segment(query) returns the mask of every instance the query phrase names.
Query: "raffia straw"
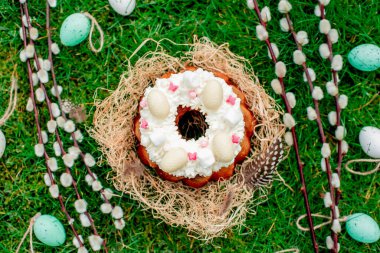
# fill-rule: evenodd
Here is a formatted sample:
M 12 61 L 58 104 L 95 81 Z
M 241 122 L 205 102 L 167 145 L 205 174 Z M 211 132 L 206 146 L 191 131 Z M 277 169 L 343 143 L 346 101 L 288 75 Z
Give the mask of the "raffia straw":
M 142 166 L 136 154 L 136 144 L 133 130 L 134 126 L 133 121 L 138 111 L 139 101 L 146 88 L 154 83 L 156 79 L 168 72 L 178 73 L 188 65 L 192 65 L 210 71 L 218 71 L 230 77 L 240 88 L 246 96 L 249 107 L 259 122 L 252 140 L 252 151 L 249 159 L 264 152 L 273 140 L 284 134 L 284 127 L 281 122 L 281 112 L 277 104 L 262 88 L 247 61 L 243 58 L 235 55 L 228 48 L 228 44 L 216 45 L 206 38 L 199 39 L 195 38 L 193 44 L 180 45 L 167 40 L 156 41 L 149 39 L 143 42 L 129 58 L 127 71 L 121 78 L 120 84 L 112 94 L 102 101 L 95 100 L 94 127 L 89 132 L 99 144 L 101 150 L 113 170 L 113 179 L 116 189 L 129 195 L 140 203 L 143 208 L 152 212 L 154 217 L 162 220 L 170 225 L 183 227 L 189 231 L 189 236 L 208 241 L 216 237 L 223 237 L 231 228 L 243 226 L 247 213 L 254 213 L 255 205 L 262 202 L 266 197 L 267 192 L 260 188 L 255 191 L 248 190 L 238 178 L 241 174 L 238 166 L 235 174 L 230 180 L 219 182 L 213 182 L 200 189 L 193 189 L 182 184 L 164 181 L 149 169 L 143 169 L 142 172 L 134 169 Z M 191 48 L 179 57 L 174 57 L 165 52 L 163 41 L 168 42 L 172 46 Z M 149 41 L 156 44 L 156 51 L 146 53 L 132 66 L 130 59 L 137 54 Z
M 95 18 L 89 13 L 87 12 L 83 12 L 83 14 L 91 20 L 91 29 L 89 35 L 89 41 L 90 47 L 93 52 L 98 53 L 102 50 L 104 43 L 104 33 L 102 29 Z M 92 40 L 92 35 L 94 31 L 95 27 L 95 25 L 100 35 L 100 40 L 99 38 L 100 43 L 99 48 L 95 48 L 95 47 Z
M 33 244 L 33 237 L 32 233 L 33 229 L 32 228 L 35 222 L 41 215 L 41 213 L 37 213 L 37 214 L 33 216 L 30 220 L 28 228 L 24 234 L 15 252 L 16 253 L 18 253 L 20 251 L 21 247 L 27 236 L 29 233 L 30 239 L 30 252 L 33 253 L 34 253 Z
M 345 166 L 345 169 L 351 173 L 357 175 L 366 176 L 375 173 L 380 170 L 380 159 L 355 159 L 347 162 Z M 377 163 L 376 167 L 373 169 L 369 171 L 363 172 L 356 171 L 350 168 L 349 165 L 353 163 L 364 163 L 366 162 L 373 163 Z
M 329 220 L 313 227 L 314 230 L 318 229 L 324 226 L 328 225 L 332 223 L 332 220 L 330 216 L 323 215 L 319 214 L 312 214 L 313 217 L 323 218 Z M 300 224 L 301 220 L 302 220 L 308 216 L 305 214 L 303 215 L 301 215 L 297 220 L 296 224 L 298 229 L 305 232 L 310 231 L 310 228 L 308 227 L 304 227 L 301 225 Z M 338 219 L 340 223 L 341 222 L 345 222 L 347 219 L 347 217 L 346 216 L 343 217 Z
M 293 248 L 289 249 L 279 251 L 274 252 L 276 253 L 283 253 L 287 252 L 300 253 L 300 250 L 297 248 Z
M 15 76 L 15 73 L 13 73 L 11 80 L 11 85 L 9 102 L 7 107 L 3 115 L 0 119 L 0 126 L 4 125 L 13 113 L 16 107 L 17 103 L 17 80 Z

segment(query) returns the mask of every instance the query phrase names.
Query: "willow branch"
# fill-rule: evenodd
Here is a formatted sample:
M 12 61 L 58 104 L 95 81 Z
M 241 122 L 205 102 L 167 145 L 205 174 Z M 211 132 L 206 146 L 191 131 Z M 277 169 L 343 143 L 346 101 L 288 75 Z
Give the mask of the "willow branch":
M 43 145 L 42 135 L 41 128 L 39 121 L 39 112 L 35 100 L 33 84 L 32 75 L 32 69 L 30 59 L 27 59 L 26 64 L 27 62 L 28 75 L 30 90 L 30 96 L 33 106 L 34 115 L 37 131 L 38 139 L 38 143 Z M 63 202 L 63 198 L 61 194 L 59 194 L 58 197 L 62 212 L 64 213 L 68 221 L 70 227 L 74 235 L 80 244 L 81 247 L 83 244 L 79 237 L 79 236 L 73 224 L 73 220 L 69 214 Z M 48 175 L 52 185 L 57 185 L 53 177 L 53 174 L 47 162 L 50 158 L 47 153 L 45 148 L 44 154 L 45 164 Z M 22 27 L 22 31 L 24 39 L 24 48 L 28 47 L 26 41 L 27 35 L 26 28 L 23 22 L 22 23 L 22 18 L 24 14 L 23 4 L 20 3 L 20 10 Z M 28 16 L 27 12 L 25 12 L 25 15 Z
M 335 200 L 335 188 L 332 183 L 332 174 L 330 162 L 330 156 L 324 159 L 326 166 L 326 173 L 328 181 L 331 197 L 333 203 L 330 206 L 331 213 L 331 217 L 332 221 L 336 219 Z M 313 98 L 314 107 L 316 114 L 316 120 L 319 132 L 320 140 L 322 144 L 326 143 L 326 138 L 322 123 L 319 107 L 319 103 L 318 100 Z M 291 34 L 298 50 L 302 52 L 302 46 L 297 40 L 297 36 L 291 21 L 289 13 L 286 13 L 285 15 L 289 28 Z M 302 67 L 309 85 L 310 94 L 312 95 L 314 88 L 313 82 L 311 78 L 309 73 L 307 64 L 306 60 L 302 63 Z M 336 252 L 338 251 L 338 234 L 331 230 L 331 234 L 334 242 L 334 246 L 333 251 Z
M 312 219 L 311 213 L 307 190 L 306 183 L 303 170 L 303 162 L 301 161 L 298 144 L 298 139 L 296 133 L 296 128 L 292 126 L 291 130 L 293 141 L 294 148 L 296 156 L 298 170 L 300 178 L 301 184 L 301 191 L 303 196 L 307 217 L 308 223 L 310 230 L 310 234 L 314 250 L 315 253 L 319 252 L 318 245 L 316 239 L 313 222 L 313 217 Z M 286 96 L 285 90 L 285 86 L 283 78 L 278 78 L 280 82 L 282 88 L 281 97 L 285 105 L 285 110 L 292 116 L 292 110 L 288 100 Z M 275 64 L 277 63 L 277 59 L 271 44 L 269 36 L 265 41 L 272 59 L 273 63 Z M 256 0 L 254 0 L 254 9 L 259 19 L 260 24 L 266 28 L 266 22 L 263 21 L 258 4 Z

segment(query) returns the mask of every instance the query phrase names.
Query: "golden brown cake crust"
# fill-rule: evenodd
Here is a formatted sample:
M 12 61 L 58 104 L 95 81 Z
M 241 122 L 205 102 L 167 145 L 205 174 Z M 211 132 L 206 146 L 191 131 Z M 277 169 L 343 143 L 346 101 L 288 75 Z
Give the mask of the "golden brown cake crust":
M 253 134 L 257 122 L 251 111 L 247 108 L 246 99 L 243 93 L 231 79 L 226 75 L 216 71 L 212 71 L 214 75 L 224 80 L 227 84 L 231 86 L 233 91 L 241 100 L 241 108 L 245 124 L 245 135 L 241 143 L 241 150 L 235 158 L 235 161 L 230 166 L 222 168 L 219 171 L 213 172 L 211 176 L 205 177 L 199 176 L 190 179 L 188 178 L 174 176 L 161 170 L 157 164 L 150 160 L 149 155 L 144 147 L 140 144 L 141 138 L 141 134 L 139 126 L 140 114 L 137 115 L 134 120 L 134 131 L 138 142 L 137 153 L 143 164 L 152 168 L 155 169 L 156 173 L 163 179 L 173 182 L 177 182 L 182 181 L 184 184 L 194 188 L 199 188 L 204 186 L 210 181 L 227 180 L 233 175 L 236 164 L 241 163 L 248 155 L 251 148 L 251 144 L 250 140 Z M 177 112 L 178 112 L 175 123 L 178 124 L 179 120 L 186 112 L 190 110 L 188 107 L 178 107 Z M 188 66 L 181 72 L 188 71 L 195 71 L 197 67 Z M 168 72 L 160 78 L 169 78 L 174 72 Z

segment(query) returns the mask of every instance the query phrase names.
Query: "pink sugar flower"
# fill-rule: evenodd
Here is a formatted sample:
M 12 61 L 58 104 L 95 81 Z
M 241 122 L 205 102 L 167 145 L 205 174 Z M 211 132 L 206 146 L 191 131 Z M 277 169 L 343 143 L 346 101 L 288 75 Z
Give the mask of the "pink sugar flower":
M 232 141 L 234 144 L 238 144 L 240 140 L 240 137 L 235 134 L 233 134 L 232 137 Z
M 196 152 L 192 153 L 189 152 L 188 154 L 188 158 L 190 161 L 194 161 L 197 160 L 197 153 Z
M 232 105 L 235 105 L 236 99 L 237 98 L 232 95 L 231 95 L 227 98 L 226 102 Z
M 175 92 L 177 90 L 179 86 L 174 84 L 173 82 L 170 82 L 169 89 L 170 91 Z
M 195 99 L 197 97 L 197 93 L 193 90 L 189 91 L 189 96 L 191 99 Z
M 146 129 L 148 128 L 148 122 L 144 119 L 142 119 L 141 122 L 141 128 Z
M 140 106 L 140 107 L 145 108 L 147 106 L 147 102 L 144 98 L 142 101 L 141 99 Z

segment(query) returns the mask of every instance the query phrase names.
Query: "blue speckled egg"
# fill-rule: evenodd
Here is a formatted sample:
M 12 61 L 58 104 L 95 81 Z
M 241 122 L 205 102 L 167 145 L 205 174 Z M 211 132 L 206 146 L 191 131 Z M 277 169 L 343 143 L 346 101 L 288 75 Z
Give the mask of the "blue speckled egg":
M 89 19 L 84 15 L 80 13 L 76 13 L 67 17 L 64 21 L 61 27 L 60 32 L 60 38 L 63 45 L 68 46 L 75 46 L 79 44 L 83 41 L 88 37 L 90 31 L 91 23 Z
M 362 71 L 373 71 L 379 68 L 380 66 L 380 49 L 378 46 L 371 44 L 362 44 L 352 49 L 348 55 L 348 59 L 351 65 L 357 69 L 361 70 Z
M 33 229 L 34 233 L 38 240 L 39 240 L 43 243 L 49 246 L 54 247 L 62 245 L 65 241 L 66 239 L 66 235 L 65 230 L 62 224 L 56 217 L 49 215 L 41 215 L 41 216 L 37 218 L 33 226 Z
M 380 230 L 378 225 L 374 219 L 367 215 L 362 213 L 357 213 L 352 215 L 351 215 L 347 218 L 346 225 L 346 229 L 349 235 L 355 240 L 364 243 L 373 243 L 380 239 Z

